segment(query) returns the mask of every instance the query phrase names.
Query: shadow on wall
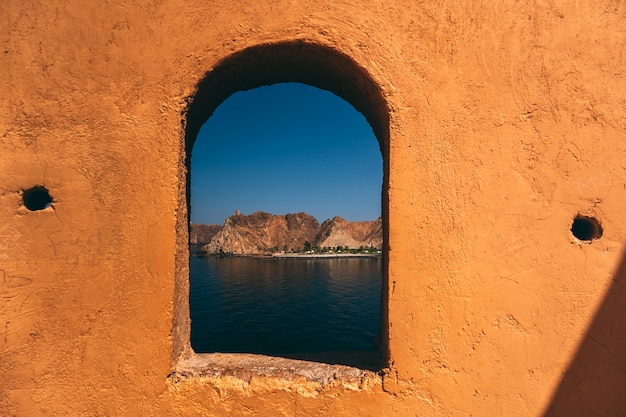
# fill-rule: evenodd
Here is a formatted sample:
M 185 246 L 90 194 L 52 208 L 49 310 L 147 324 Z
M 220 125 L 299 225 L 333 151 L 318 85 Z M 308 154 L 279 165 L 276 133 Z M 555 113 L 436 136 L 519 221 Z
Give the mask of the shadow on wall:
M 580 346 L 578 351 L 563 378 L 544 416 L 553 417 L 626 416 L 626 254 L 613 279 L 613 283 Z

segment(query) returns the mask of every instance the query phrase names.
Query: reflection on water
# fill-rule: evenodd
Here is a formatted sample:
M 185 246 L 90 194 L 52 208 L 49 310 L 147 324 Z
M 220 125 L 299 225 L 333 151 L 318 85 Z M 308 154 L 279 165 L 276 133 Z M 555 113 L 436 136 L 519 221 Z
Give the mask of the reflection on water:
M 309 353 L 361 351 L 375 351 L 380 322 L 381 278 L 381 260 L 376 258 L 296 259 L 210 258 L 190 256 L 190 280 L 191 342 L 195 352 L 241 352 L 288 356 L 294 353 Z

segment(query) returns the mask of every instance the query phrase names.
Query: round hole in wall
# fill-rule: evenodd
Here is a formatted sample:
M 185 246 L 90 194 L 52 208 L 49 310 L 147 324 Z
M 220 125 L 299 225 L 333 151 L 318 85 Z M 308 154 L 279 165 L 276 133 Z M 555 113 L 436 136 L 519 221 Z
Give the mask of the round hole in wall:
M 42 210 L 48 207 L 52 204 L 52 198 L 46 188 L 42 186 L 37 186 L 23 191 L 22 199 L 25 207 L 31 211 L 35 211 Z
M 592 240 L 600 238 L 602 235 L 602 228 L 598 220 L 592 217 L 580 215 L 577 215 L 574 219 L 572 224 L 571 231 L 574 236 L 579 240 L 584 241 L 591 242 Z

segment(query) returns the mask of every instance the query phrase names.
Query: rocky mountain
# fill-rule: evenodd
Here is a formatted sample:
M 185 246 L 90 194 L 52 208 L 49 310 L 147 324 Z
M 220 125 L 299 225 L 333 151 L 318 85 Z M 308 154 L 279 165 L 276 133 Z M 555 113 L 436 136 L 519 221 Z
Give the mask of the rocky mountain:
M 304 213 L 281 215 L 274 215 L 260 211 L 249 215 L 244 215 L 237 213 L 226 220 L 222 229 L 215 234 L 208 243 L 201 248 L 201 252 L 213 254 L 259 255 L 280 251 L 301 251 L 308 247 L 333 248 L 339 246 L 356 249 L 364 247 L 382 248 L 382 222 L 380 218 L 374 221 L 364 222 L 350 222 L 340 217 L 326 220 L 321 226 L 314 217 Z
M 374 221 L 350 222 L 337 216 L 332 219 L 323 222 L 316 238 L 315 245 L 321 247 L 335 247 L 339 246 L 352 248 L 371 247 L 379 249 L 382 248 L 382 219 L 380 218 Z
M 218 232 L 222 230 L 223 226 L 213 224 L 209 225 L 203 224 L 193 224 L 192 222 L 190 229 L 190 234 L 189 239 L 191 244 L 205 244 L 211 241 L 211 240 Z
M 216 254 L 221 253 L 243 255 L 256 255 L 285 249 L 289 250 L 300 249 L 304 247 L 307 242 L 313 242 L 320 227 L 316 219 L 306 213 L 301 213 L 282 215 L 274 215 L 260 211 L 249 215 L 236 214 L 226 219 L 223 229 L 214 236 L 208 244 L 202 247 L 201 251 L 210 254 Z

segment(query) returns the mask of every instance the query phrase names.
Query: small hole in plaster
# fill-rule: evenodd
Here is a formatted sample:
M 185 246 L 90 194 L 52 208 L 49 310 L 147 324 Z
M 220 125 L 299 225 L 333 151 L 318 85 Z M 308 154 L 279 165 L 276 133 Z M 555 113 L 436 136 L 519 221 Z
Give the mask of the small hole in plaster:
M 25 207 L 31 211 L 35 211 L 42 210 L 48 207 L 52 204 L 52 198 L 46 188 L 42 186 L 37 186 L 23 191 L 22 199 Z
M 602 235 L 602 228 L 599 222 L 595 218 L 586 216 L 577 215 L 572 223 L 571 232 L 578 240 L 590 242 L 595 239 L 599 239 Z

